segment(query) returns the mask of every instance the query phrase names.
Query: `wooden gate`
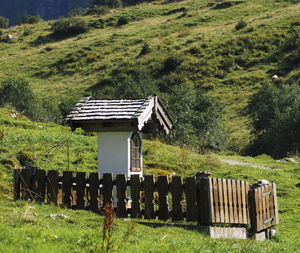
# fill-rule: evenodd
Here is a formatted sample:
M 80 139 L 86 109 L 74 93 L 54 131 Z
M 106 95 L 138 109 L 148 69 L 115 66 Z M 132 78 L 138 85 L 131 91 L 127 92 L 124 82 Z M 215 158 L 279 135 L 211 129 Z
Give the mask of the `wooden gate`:
M 253 230 L 255 233 L 263 230 L 275 225 L 279 223 L 278 209 L 277 205 L 276 186 L 275 182 L 267 185 L 254 188 L 250 190 L 249 195 L 250 193 L 251 209 L 251 222 Z

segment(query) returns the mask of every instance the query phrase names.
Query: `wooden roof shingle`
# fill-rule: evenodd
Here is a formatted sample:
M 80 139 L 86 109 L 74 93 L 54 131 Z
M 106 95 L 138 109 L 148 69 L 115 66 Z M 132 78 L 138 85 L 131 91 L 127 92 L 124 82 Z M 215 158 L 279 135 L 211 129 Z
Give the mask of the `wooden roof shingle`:
M 149 122 L 155 122 L 168 133 L 172 126 L 172 120 L 159 98 L 155 95 L 144 99 L 131 99 L 109 100 L 98 100 L 91 97 L 85 97 L 80 100 L 66 118 L 66 120 L 72 128 L 73 130 L 77 127 L 81 127 L 84 129 L 86 124 L 93 125 L 98 125 L 99 131 L 103 130 L 101 123 L 106 122 L 114 122 L 115 124 L 123 122 L 130 123 L 131 126 L 136 128 L 136 130 L 142 131 Z M 97 127 L 93 128 L 97 130 Z

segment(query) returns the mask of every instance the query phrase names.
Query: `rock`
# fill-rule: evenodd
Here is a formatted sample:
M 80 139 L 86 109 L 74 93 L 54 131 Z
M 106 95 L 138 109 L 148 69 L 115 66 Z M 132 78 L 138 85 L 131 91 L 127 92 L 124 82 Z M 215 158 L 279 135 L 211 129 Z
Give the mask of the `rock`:
M 297 161 L 295 159 L 291 158 L 284 158 L 284 162 L 285 161 L 293 163 L 297 163 Z
M 13 39 L 13 35 L 9 34 L 7 36 L 7 41 L 9 41 Z

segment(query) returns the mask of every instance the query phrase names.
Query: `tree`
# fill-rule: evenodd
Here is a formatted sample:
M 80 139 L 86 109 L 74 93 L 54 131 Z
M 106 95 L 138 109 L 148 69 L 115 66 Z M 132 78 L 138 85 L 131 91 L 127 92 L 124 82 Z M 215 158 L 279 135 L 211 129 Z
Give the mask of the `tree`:
M 122 7 L 122 1 L 120 0 L 90 0 L 91 6 L 108 6 L 112 8 L 118 8 Z
M 300 148 L 300 86 L 295 83 L 291 85 L 285 85 L 278 87 L 273 84 L 264 84 L 259 91 L 252 96 L 247 107 L 248 111 L 252 118 L 254 129 L 254 139 L 248 150 L 249 153 L 255 155 L 265 153 L 277 158 L 283 157 L 289 154 L 294 154 L 298 152 Z
M 0 28 L 7 28 L 9 25 L 9 19 L 2 16 L 0 16 Z

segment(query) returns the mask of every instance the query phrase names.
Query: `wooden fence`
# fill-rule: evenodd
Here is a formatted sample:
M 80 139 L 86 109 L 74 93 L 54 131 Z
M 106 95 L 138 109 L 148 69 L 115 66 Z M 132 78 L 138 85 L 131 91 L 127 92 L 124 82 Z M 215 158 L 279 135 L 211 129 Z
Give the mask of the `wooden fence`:
M 279 223 L 278 209 L 277 205 L 276 184 L 272 183 L 265 186 L 258 187 L 251 189 L 249 193 L 250 197 L 251 207 L 251 211 L 252 215 L 251 216 L 252 222 L 251 222 L 253 230 L 257 232 L 264 230 L 273 226 Z
M 249 202 L 248 193 L 251 193 L 249 183 L 245 181 L 202 177 L 198 178 L 192 177 L 183 178 L 179 176 L 173 176 L 170 181 L 167 176 L 159 176 L 156 181 L 153 176 L 147 175 L 143 179 L 136 175 L 132 175 L 128 181 L 125 175 L 118 175 L 114 178 L 112 173 L 105 174 L 100 178 L 98 173 L 90 173 L 87 178 L 85 172 L 76 172 L 64 171 L 61 175 L 55 170 L 46 171 L 38 169 L 34 172 L 23 168 L 23 170 L 14 170 L 14 199 L 35 200 L 39 202 L 45 202 L 69 208 L 87 209 L 92 211 L 101 212 L 107 203 L 116 202 L 116 217 L 125 217 L 166 220 L 170 218 L 174 221 L 184 220 L 188 221 L 198 221 L 201 225 L 222 224 L 230 224 L 247 225 L 256 221 L 254 228 L 258 231 L 262 228 L 261 221 L 266 221 L 276 212 L 277 204 L 274 198 L 269 197 L 276 196 L 276 191 L 265 197 L 266 201 L 261 206 L 257 203 L 261 192 L 267 193 L 271 186 L 275 189 L 275 183 L 263 190 L 253 189 L 254 198 Z M 272 220 L 266 224 L 278 224 Z M 118 199 L 113 200 L 114 196 Z

